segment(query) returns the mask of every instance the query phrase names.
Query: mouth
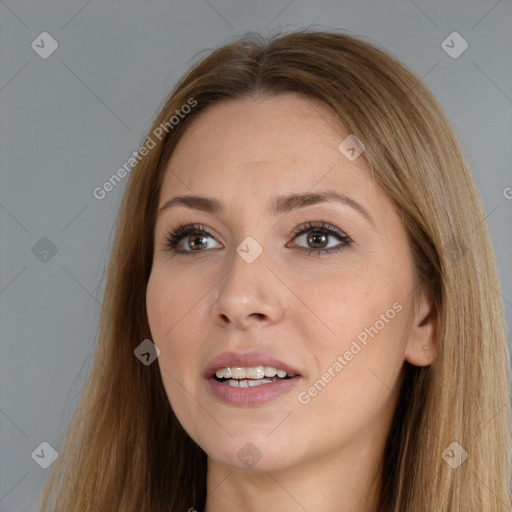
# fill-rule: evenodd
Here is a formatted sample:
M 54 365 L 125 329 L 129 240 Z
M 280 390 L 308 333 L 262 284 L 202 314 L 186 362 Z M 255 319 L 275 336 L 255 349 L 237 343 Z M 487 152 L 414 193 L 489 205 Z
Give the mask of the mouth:
M 261 365 L 252 367 L 225 367 L 217 369 L 213 377 L 218 382 L 232 387 L 241 388 L 253 387 L 291 379 L 297 376 L 296 374 L 289 375 L 284 369 Z
M 300 372 L 282 361 L 268 354 L 253 352 L 239 353 L 231 352 L 222 354 L 213 359 L 205 371 L 204 375 L 208 382 L 210 390 L 215 398 L 231 405 L 242 407 L 261 405 L 290 392 L 302 378 Z

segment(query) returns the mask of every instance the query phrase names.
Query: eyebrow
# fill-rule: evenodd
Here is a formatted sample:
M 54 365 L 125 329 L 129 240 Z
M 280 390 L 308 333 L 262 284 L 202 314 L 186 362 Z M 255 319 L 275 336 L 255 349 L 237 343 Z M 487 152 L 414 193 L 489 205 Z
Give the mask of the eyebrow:
M 350 207 L 362 215 L 370 224 L 374 225 L 373 220 L 367 210 L 359 203 L 345 194 L 333 191 L 327 190 L 316 193 L 305 193 L 284 195 L 276 197 L 271 201 L 269 209 L 275 215 L 287 213 L 293 210 L 325 202 L 336 202 L 341 203 Z M 179 195 L 165 202 L 159 209 L 159 213 L 178 206 L 182 206 L 214 214 L 220 214 L 223 210 L 222 204 L 215 198 L 192 195 Z

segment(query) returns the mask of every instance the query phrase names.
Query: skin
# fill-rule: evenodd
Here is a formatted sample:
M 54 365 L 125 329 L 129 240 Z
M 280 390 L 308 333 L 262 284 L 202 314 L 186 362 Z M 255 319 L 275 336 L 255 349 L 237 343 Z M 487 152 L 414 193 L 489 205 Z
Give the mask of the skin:
M 169 162 L 158 206 L 181 193 L 215 197 L 225 209 L 215 214 L 180 206 L 159 213 L 155 228 L 154 262 L 147 289 L 147 311 L 154 343 L 162 350 L 158 361 L 170 403 L 183 427 L 208 455 L 206 512 L 271 510 L 376 511 L 381 482 L 382 455 L 396 404 L 405 360 L 417 366 L 428 365 L 436 358 L 434 306 L 429 296 L 415 282 L 405 229 L 389 198 L 373 179 L 362 156 L 351 162 L 337 148 L 348 134 L 323 103 L 291 93 L 270 97 L 259 96 L 215 104 L 196 118 L 179 142 Z M 211 393 L 202 372 L 211 359 L 222 352 L 250 349 L 268 352 L 301 371 L 302 379 L 293 391 L 262 406 L 239 407 L 219 402 Z M 371 221 L 348 205 L 332 202 L 311 205 L 275 216 L 266 205 L 275 195 L 332 190 L 348 195 L 367 210 Z M 357 335 L 376 322 L 396 302 L 403 308 L 371 339 L 306 405 L 298 400 L 350 347 Z M 203 224 L 216 235 L 205 239 L 209 245 L 193 255 L 175 255 L 166 248 L 165 234 L 188 222 Z M 354 241 L 342 250 L 320 256 L 301 252 L 300 247 L 316 250 L 341 244 L 337 237 L 329 234 L 321 246 L 312 246 L 307 234 L 296 237 L 291 231 L 305 222 L 322 220 L 338 228 Z M 264 250 L 251 265 L 237 254 L 236 247 L 250 235 Z M 258 449 L 259 460 L 249 469 L 236 455 L 248 441 Z M 189 235 L 185 235 L 181 247 L 190 250 Z M 417 308 L 413 308 L 413 290 L 418 293 Z

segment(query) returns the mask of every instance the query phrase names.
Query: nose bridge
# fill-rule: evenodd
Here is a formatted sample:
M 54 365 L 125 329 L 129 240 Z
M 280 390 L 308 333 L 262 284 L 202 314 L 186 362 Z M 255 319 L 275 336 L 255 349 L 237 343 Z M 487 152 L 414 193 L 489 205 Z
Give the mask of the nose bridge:
M 251 237 L 246 237 L 233 252 L 228 262 L 229 267 L 225 276 L 219 282 L 214 301 L 212 313 L 215 320 L 223 319 L 223 323 L 230 322 L 241 324 L 250 321 L 250 318 L 263 319 L 270 321 L 275 321 L 279 319 L 283 310 L 282 290 L 267 267 L 269 263 L 269 256 L 261 244 Z

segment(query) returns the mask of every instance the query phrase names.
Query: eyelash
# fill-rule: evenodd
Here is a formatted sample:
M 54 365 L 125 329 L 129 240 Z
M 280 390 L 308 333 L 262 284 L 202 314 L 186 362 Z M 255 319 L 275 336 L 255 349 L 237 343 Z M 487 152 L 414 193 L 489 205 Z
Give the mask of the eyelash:
M 309 255 L 313 254 L 319 257 L 325 254 L 330 254 L 335 253 L 344 249 L 353 243 L 351 237 L 347 235 L 340 230 L 325 221 L 321 221 L 307 222 L 297 227 L 292 231 L 291 235 L 295 238 L 311 231 L 314 231 L 318 233 L 333 236 L 339 239 L 341 243 L 337 246 L 326 249 L 309 249 L 302 247 L 297 247 L 300 251 Z M 195 234 L 208 236 L 214 238 L 214 235 L 202 224 L 180 224 L 175 230 L 166 234 L 165 239 L 166 248 L 164 249 L 179 255 L 194 256 L 205 251 L 188 251 L 182 250 L 177 247 L 180 241 L 187 235 Z

